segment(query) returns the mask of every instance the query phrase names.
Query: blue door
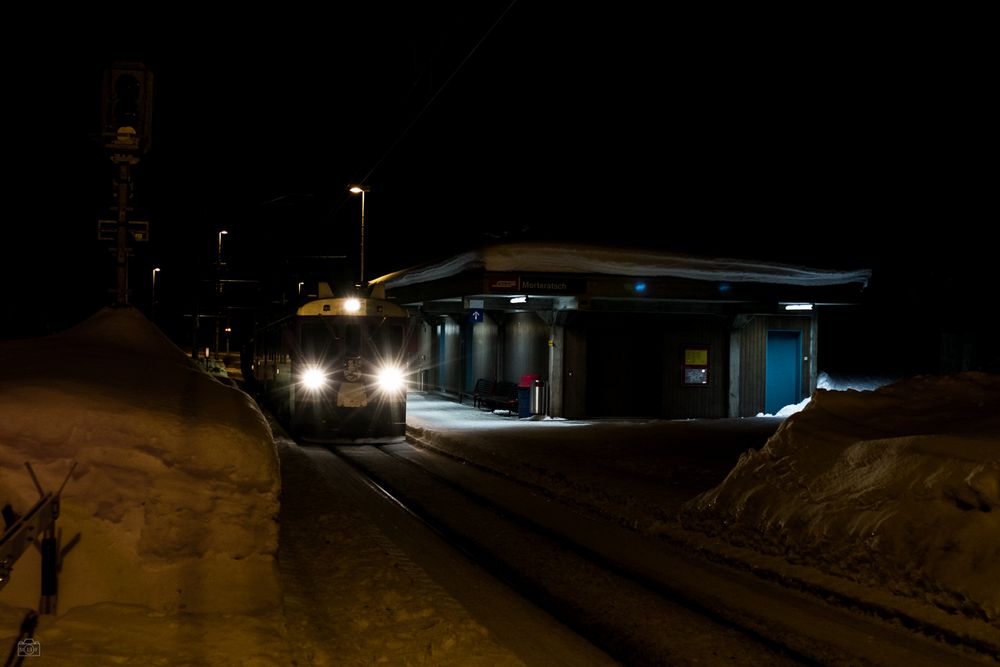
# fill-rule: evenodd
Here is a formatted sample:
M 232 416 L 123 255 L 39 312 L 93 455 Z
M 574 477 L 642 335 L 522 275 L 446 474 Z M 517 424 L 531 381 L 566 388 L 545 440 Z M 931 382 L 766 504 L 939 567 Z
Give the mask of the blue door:
M 765 413 L 776 414 L 782 407 L 800 402 L 801 380 L 801 331 L 772 330 L 767 332 L 766 359 L 765 406 Z

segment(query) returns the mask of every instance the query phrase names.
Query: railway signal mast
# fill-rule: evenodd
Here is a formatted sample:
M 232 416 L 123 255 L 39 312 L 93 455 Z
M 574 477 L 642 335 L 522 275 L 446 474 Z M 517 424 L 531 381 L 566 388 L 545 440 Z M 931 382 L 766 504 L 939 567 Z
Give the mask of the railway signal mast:
M 153 75 L 142 63 L 117 61 L 105 70 L 102 103 L 104 148 L 117 169 L 116 184 L 117 219 L 113 221 L 99 221 L 98 234 L 100 239 L 114 240 L 117 269 L 116 306 L 128 305 L 128 261 L 130 236 L 136 241 L 148 241 L 148 223 L 129 221 L 129 201 L 132 195 L 132 168 L 138 164 L 141 155 L 148 151 L 151 143 L 152 87 Z

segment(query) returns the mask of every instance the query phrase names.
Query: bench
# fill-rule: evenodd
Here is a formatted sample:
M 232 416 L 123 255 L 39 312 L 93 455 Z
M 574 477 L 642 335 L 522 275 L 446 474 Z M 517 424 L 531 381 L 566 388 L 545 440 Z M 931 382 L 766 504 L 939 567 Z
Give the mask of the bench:
M 474 407 L 480 407 L 484 398 L 493 395 L 495 389 L 496 381 L 485 378 L 479 378 L 476 383 L 472 395 Z
M 477 405 L 493 409 L 506 409 L 516 412 L 518 409 L 518 386 L 515 382 L 497 381 L 494 386 L 490 394 L 480 396 Z

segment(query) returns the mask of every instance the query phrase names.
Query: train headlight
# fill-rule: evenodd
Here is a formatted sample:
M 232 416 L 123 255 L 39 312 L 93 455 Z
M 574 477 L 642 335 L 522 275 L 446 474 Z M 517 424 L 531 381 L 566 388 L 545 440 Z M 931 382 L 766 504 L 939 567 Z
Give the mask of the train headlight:
M 377 372 L 376 379 L 378 385 L 381 390 L 385 392 L 397 392 L 403 389 L 405 385 L 405 381 L 403 371 L 398 367 L 391 366 L 389 367 L 384 367 Z
M 310 368 L 305 370 L 301 377 L 301 382 L 308 390 L 317 391 L 326 385 L 327 381 L 326 374 L 320 368 Z

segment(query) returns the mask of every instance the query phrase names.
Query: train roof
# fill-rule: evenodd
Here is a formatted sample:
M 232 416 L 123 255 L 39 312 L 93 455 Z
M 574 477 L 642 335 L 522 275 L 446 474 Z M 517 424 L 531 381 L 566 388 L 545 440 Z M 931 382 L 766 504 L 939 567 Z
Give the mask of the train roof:
M 347 297 L 345 298 L 321 298 L 304 303 L 297 309 L 296 314 L 300 316 L 354 316 L 363 317 L 367 316 L 394 317 L 408 317 L 405 309 L 397 304 L 386 300 L 355 297 Z

